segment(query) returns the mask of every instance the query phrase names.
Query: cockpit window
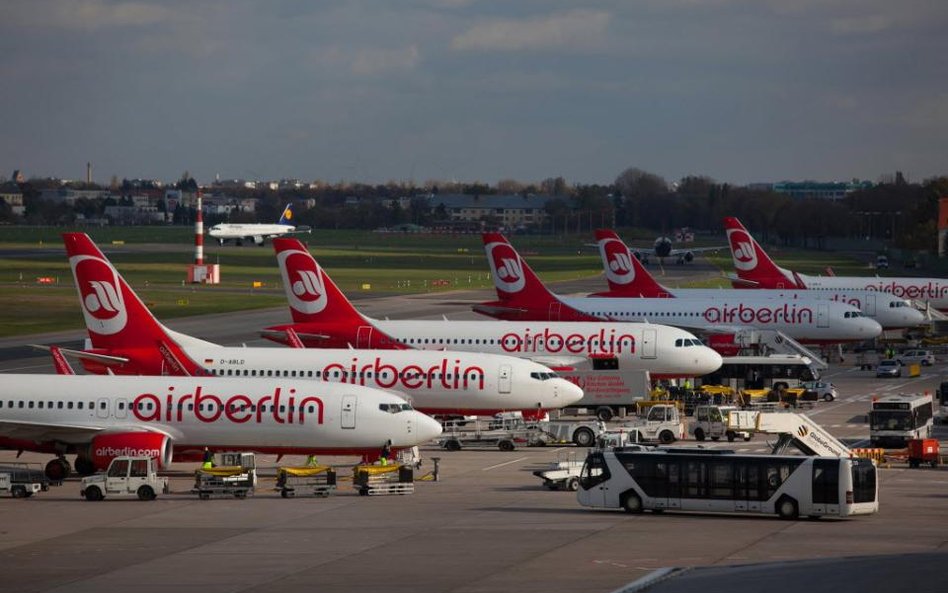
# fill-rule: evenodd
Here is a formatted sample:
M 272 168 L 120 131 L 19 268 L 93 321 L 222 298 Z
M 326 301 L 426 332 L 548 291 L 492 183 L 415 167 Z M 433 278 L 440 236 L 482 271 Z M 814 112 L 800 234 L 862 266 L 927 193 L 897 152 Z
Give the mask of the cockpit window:
M 413 410 L 412 409 L 411 405 L 407 403 L 379 403 L 379 409 L 384 412 L 395 414 L 400 412 Z
M 557 377 L 556 373 L 552 372 L 531 372 L 530 374 L 531 378 L 542 381 L 544 381 L 555 378 Z

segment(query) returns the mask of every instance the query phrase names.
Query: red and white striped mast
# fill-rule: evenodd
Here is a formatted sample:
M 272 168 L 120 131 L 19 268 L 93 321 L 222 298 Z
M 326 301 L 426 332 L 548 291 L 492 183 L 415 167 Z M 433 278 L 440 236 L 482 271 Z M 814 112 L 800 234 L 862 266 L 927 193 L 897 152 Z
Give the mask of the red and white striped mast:
M 204 261 L 203 246 L 203 236 L 204 232 L 203 225 L 202 202 L 202 193 L 200 188 L 198 187 L 196 201 L 197 199 L 197 207 L 195 223 L 195 258 L 194 265 L 203 265 Z

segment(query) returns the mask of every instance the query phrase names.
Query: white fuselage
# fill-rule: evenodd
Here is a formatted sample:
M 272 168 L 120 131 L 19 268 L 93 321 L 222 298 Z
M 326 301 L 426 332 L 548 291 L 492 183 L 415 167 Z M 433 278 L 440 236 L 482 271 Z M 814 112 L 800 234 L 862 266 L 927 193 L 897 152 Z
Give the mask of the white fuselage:
M 219 240 L 246 239 L 257 237 L 266 238 L 283 235 L 291 232 L 295 230 L 295 226 L 279 224 L 264 224 L 250 223 L 246 224 L 228 223 L 221 223 L 210 228 L 208 232 L 210 236 Z
M 890 277 L 819 276 L 810 276 L 802 274 L 796 274 L 803 282 L 808 290 L 820 291 L 827 290 L 863 290 L 889 294 L 900 299 L 910 299 L 923 303 L 929 303 L 933 308 L 943 311 L 948 311 L 948 279 L 936 278 Z
M 493 413 L 504 410 L 549 409 L 565 407 L 581 399 L 583 390 L 567 381 L 554 376 L 546 366 L 527 360 L 500 355 L 445 351 L 308 349 L 240 348 L 188 344 L 186 338 L 177 334 L 176 339 L 190 357 L 215 375 L 226 377 L 290 377 L 362 385 L 392 391 L 404 397 L 417 409 L 430 413 Z
M 576 359 L 582 359 L 581 367 L 587 367 L 593 357 L 616 356 L 620 370 L 648 370 L 652 375 L 683 377 L 700 376 L 717 370 L 721 364 L 721 355 L 705 346 L 692 334 L 682 329 L 660 324 L 596 322 L 512 322 L 397 320 L 370 320 L 372 324 L 401 343 L 412 348 L 427 350 L 445 349 L 502 354 L 534 360 L 550 366 L 576 366 Z
M 559 297 L 563 303 L 577 310 L 602 318 L 630 321 L 646 320 L 691 329 L 707 330 L 719 327 L 725 330 L 738 326 L 779 331 L 798 341 L 811 343 L 865 340 L 878 336 L 883 331 L 879 323 L 865 317 L 856 308 L 836 302 L 816 299 L 779 301 L 754 297 L 752 291 L 745 291 L 747 295 L 733 300 L 666 298 L 641 298 Z
M 784 302 L 803 299 L 810 300 L 827 300 L 851 305 L 862 311 L 865 316 L 875 320 L 885 329 L 898 329 L 918 326 L 925 322 L 925 316 L 912 306 L 908 300 L 876 291 L 839 288 L 821 290 L 805 293 L 796 290 L 756 289 L 751 295 L 755 297 L 774 299 Z M 693 298 L 719 300 L 742 301 L 748 296 L 748 291 L 741 289 L 668 289 L 675 298 Z
M 52 440 L 78 445 L 89 442 L 93 435 L 144 430 L 168 435 L 174 447 L 205 446 L 253 450 L 338 450 L 373 449 L 391 439 L 393 447 L 409 447 L 431 440 L 441 433 L 440 425 L 425 414 L 408 408 L 406 401 L 393 394 L 365 387 L 284 378 L 226 379 L 211 377 L 132 376 L 5 375 L 0 391 L 0 437 L 21 438 L 31 428 L 47 428 Z M 405 408 L 395 413 L 388 411 L 393 405 Z

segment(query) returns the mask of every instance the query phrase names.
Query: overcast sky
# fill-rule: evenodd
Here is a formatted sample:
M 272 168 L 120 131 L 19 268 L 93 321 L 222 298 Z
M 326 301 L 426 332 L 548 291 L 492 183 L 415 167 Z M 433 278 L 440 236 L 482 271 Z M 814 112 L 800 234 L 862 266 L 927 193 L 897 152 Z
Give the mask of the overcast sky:
M 517 0 L 206 1 L 4 0 L 0 23 L 1 176 L 19 167 L 29 176 L 84 177 L 86 161 L 93 162 L 95 180 L 106 183 L 113 176 L 176 179 L 187 169 L 203 184 L 215 178 L 283 178 L 366 181 L 450 179 L 493 183 L 507 177 L 529 182 L 560 175 L 570 182 L 610 182 L 631 165 L 674 180 L 693 173 L 731 182 L 870 179 L 901 169 L 912 181 L 948 172 L 948 1 L 932 0 L 619 0 L 612 2 Z

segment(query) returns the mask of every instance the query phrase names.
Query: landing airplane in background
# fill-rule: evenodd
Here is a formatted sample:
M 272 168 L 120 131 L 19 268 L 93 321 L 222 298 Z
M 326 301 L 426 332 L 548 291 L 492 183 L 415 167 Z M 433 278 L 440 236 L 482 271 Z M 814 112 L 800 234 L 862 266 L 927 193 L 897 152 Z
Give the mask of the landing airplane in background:
M 645 268 L 638 262 L 629 249 L 613 230 L 599 229 L 595 233 L 609 288 L 608 292 L 598 293 L 592 296 L 630 298 L 640 297 L 655 298 L 694 298 L 739 300 L 747 296 L 746 292 L 729 289 L 669 289 L 659 284 Z M 926 321 L 924 315 L 913 307 L 908 300 L 875 291 L 839 289 L 808 293 L 807 296 L 849 304 L 861 310 L 866 316 L 875 320 L 885 329 L 900 329 L 919 326 Z M 797 299 L 800 293 L 792 290 L 762 289 L 753 295 L 784 301 Z
M 656 238 L 651 248 L 632 247 L 630 250 L 636 258 L 644 264 L 649 263 L 649 258 L 655 257 L 662 264 L 665 258 L 675 258 L 677 264 L 692 263 L 696 254 L 719 251 L 727 248 L 724 246 L 681 248 L 681 249 L 673 247 L 673 240 L 666 236 L 661 236 Z
M 257 245 L 263 245 L 266 239 L 293 233 L 308 233 L 312 230 L 307 226 L 294 226 L 292 220 L 294 215 L 292 209 L 292 202 L 285 207 L 278 224 L 241 223 L 221 223 L 209 228 L 208 235 L 216 239 L 221 246 L 231 239 L 237 245 L 242 245 L 243 241 L 251 241 Z
M 124 455 L 151 456 L 166 468 L 169 462 L 199 460 L 205 446 L 213 451 L 240 450 L 281 454 L 342 454 L 377 455 L 389 439 L 393 448 L 406 448 L 429 441 L 441 433 L 440 422 L 412 409 L 406 401 L 388 392 L 355 385 L 280 378 L 231 379 L 208 377 L 118 377 L 4 374 L 0 392 L 0 449 L 56 454 L 46 466 L 46 476 L 59 482 L 72 472 L 65 455 L 76 454 L 75 470 L 84 475 L 107 468 L 113 458 Z
M 694 377 L 712 372 L 721 366 L 721 357 L 689 332 L 664 325 L 603 322 L 524 322 L 488 323 L 480 321 L 418 320 L 378 320 L 367 317 L 358 312 L 315 260 L 303 244 L 295 239 L 274 239 L 274 245 L 294 323 L 266 328 L 264 337 L 292 346 L 294 332 L 304 346 L 319 348 L 339 347 L 466 351 L 494 353 L 526 358 L 556 369 L 597 367 L 627 370 L 648 370 L 652 377 Z
M 350 350 L 330 349 L 326 350 L 224 347 L 173 331 L 161 325 L 85 233 L 65 233 L 63 237 L 79 295 L 81 306 L 93 348 L 89 350 L 59 350 L 65 354 L 78 356 L 88 371 L 98 373 L 154 375 L 169 374 L 173 375 L 310 379 L 367 386 L 393 391 L 405 397 L 419 410 L 435 414 L 489 414 L 510 410 L 545 410 L 567 406 L 581 399 L 583 390 L 553 374 L 546 366 L 515 357 L 452 351 Z
M 776 265 L 737 218 L 727 217 L 724 221 L 733 261 L 737 272 L 737 278 L 731 278 L 735 288 L 767 288 L 821 290 L 848 290 L 857 289 L 889 293 L 899 298 L 916 300 L 942 311 L 948 311 L 948 280 L 940 278 L 896 277 L 813 276 L 794 272 Z
M 500 319 L 521 321 L 530 320 L 591 321 L 613 320 L 630 321 L 655 321 L 687 329 L 713 333 L 734 332 L 753 328 L 779 331 L 800 342 L 815 344 L 866 340 L 878 336 L 882 331 L 881 326 L 850 305 L 819 299 L 799 299 L 792 302 L 780 302 L 767 298 L 755 297 L 753 292 L 741 293 L 741 299 L 671 298 L 643 298 L 561 297 L 550 292 L 502 235 L 495 233 L 485 233 L 483 239 L 499 300 L 474 306 L 476 312 Z

